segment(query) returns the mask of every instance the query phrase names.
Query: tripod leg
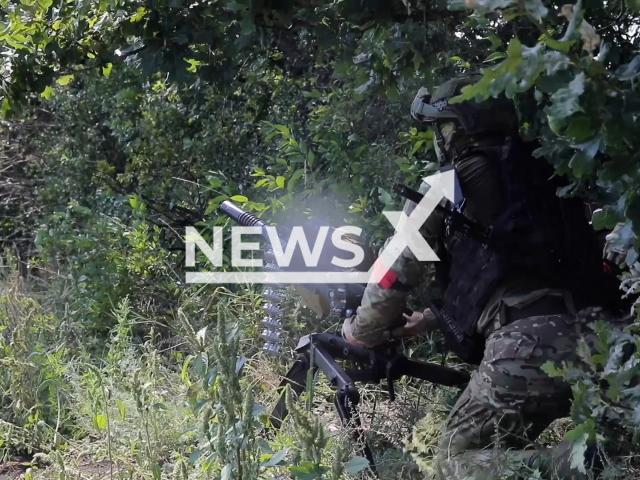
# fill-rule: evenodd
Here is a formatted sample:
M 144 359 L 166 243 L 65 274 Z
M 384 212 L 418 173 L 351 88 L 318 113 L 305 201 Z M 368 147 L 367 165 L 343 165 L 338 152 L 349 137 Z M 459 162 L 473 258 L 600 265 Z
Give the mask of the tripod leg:
M 288 415 L 288 411 L 285 398 L 285 390 L 288 384 L 296 395 L 300 395 L 306 388 L 307 374 L 309 367 L 309 361 L 308 354 L 303 354 L 298 356 L 295 362 L 278 387 L 280 397 L 270 414 L 270 421 L 272 426 L 278 431 Z
M 361 422 L 357 402 L 350 406 L 350 401 L 347 394 L 342 391 L 336 394 L 334 398 L 334 403 L 341 419 L 342 423 L 345 428 L 353 428 L 353 435 L 355 440 L 360 447 L 362 455 L 369 461 L 369 467 L 374 475 L 379 478 L 372 452 L 366 440 L 363 428 Z

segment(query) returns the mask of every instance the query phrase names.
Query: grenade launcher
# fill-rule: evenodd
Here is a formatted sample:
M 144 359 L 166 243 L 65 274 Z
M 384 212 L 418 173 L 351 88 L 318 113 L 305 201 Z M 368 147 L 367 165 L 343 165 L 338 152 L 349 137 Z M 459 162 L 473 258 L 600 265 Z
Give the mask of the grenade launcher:
M 365 439 L 358 411 L 360 398 L 356 382 L 377 384 L 385 380 L 390 401 L 395 399 L 394 382 L 404 376 L 419 379 L 446 386 L 463 387 L 469 382 L 468 373 L 435 364 L 411 359 L 403 355 L 398 341 L 394 340 L 372 349 L 351 345 L 344 340 L 339 332 L 331 333 L 312 333 L 301 338 L 294 350 L 295 361 L 279 386 L 280 398 L 270 414 L 271 427 L 279 429 L 288 414 L 284 393 L 287 386 L 298 396 L 310 386 L 306 383 L 313 378 L 318 370 L 324 373 L 335 392 L 334 403 L 343 425 L 353 429 L 355 439 L 369 463 L 371 470 L 377 472 L 371 451 Z M 366 286 L 359 284 L 339 284 L 317 285 L 304 284 L 293 286 L 305 305 L 322 317 L 328 316 L 343 319 L 354 314 L 361 301 Z M 271 285 L 262 293 L 265 300 L 263 308 L 266 314 L 262 322 L 265 329 L 260 337 L 265 341 L 263 353 L 288 359 L 288 354 L 282 349 L 286 339 L 282 337 L 287 285 Z M 267 242 L 264 251 L 265 271 L 308 271 L 312 269 L 303 266 L 301 259 L 294 254 L 287 269 L 279 267 L 273 247 L 266 232 L 267 223 L 229 201 L 224 201 L 220 207 L 220 211 L 242 226 L 260 227 Z M 318 270 L 324 271 L 337 268 L 327 260 L 339 253 L 327 245 L 321 252 Z M 366 272 L 374 261 L 371 256 L 359 267 Z M 304 227 L 305 233 L 318 229 L 317 223 Z M 280 237 L 283 251 L 287 243 Z

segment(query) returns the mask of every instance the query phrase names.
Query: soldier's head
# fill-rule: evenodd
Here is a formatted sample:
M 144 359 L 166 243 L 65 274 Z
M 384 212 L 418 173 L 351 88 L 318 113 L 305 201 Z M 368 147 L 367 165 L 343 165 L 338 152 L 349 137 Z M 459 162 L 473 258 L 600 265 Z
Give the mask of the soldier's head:
M 412 117 L 424 125 L 432 128 L 434 132 L 434 143 L 440 162 L 450 162 L 471 145 L 498 143 L 504 141 L 505 137 L 517 134 L 518 128 L 518 116 L 513 102 L 502 95 L 498 97 L 479 102 L 472 100 L 450 104 L 449 100 L 459 95 L 463 87 L 476 83 L 482 77 L 476 75 L 472 76 L 463 76 L 448 80 L 436 89 L 431 95 L 426 88 L 421 88 L 414 99 L 411 109 Z

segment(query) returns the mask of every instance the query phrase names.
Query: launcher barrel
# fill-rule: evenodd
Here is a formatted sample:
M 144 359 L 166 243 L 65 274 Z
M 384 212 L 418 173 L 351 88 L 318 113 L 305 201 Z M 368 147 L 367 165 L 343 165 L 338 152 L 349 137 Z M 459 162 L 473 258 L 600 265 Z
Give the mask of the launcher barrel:
M 256 226 L 262 228 L 264 233 L 264 228 L 269 225 L 254 215 L 244 210 L 229 200 L 225 200 L 219 207 L 220 211 L 240 225 L 248 227 L 252 227 Z

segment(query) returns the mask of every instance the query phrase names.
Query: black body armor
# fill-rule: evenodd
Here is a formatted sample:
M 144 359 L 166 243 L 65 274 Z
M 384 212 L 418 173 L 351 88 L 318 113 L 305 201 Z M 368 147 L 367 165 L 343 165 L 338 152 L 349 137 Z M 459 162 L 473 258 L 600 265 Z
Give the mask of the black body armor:
M 601 251 L 594 231 L 587 219 L 582 201 L 577 198 L 559 198 L 555 190 L 562 185 L 562 179 L 554 175 L 554 168 L 543 159 L 537 159 L 532 156 L 532 147 L 508 139 L 504 147 L 476 147 L 463 152 L 463 156 L 483 155 L 498 163 L 507 207 L 490 225 L 482 225 L 486 233 L 482 236 L 464 234 L 450 224 L 443 242 L 447 253 L 446 260 L 438 264 L 436 277 L 444 290 L 443 315 L 447 317 L 448 323 L 455 322 L 457 329 L 443 328 L 449 347 L 461 358 L 470 363 L 479 363 L 482 357 L 484 340 L 477 331 L 478 320 L 499 283 L 515 268 L 540 278 L 548 288 L 564 288 L 571 292 L 577 306 L 599 305 L 615 309 L 621 308 L 617 279 L 605 273 L 602 268 Z

